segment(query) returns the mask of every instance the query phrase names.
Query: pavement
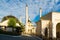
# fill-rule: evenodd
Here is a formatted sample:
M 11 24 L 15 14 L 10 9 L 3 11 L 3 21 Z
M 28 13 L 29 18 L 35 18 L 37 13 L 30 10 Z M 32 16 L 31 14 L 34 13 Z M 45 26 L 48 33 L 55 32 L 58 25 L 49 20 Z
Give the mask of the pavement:
M 6 35 L 0 34 L 0 40 L 43 40 L 41 38 L 34 36 L 28 35 L 24 35 L 16 36 Z

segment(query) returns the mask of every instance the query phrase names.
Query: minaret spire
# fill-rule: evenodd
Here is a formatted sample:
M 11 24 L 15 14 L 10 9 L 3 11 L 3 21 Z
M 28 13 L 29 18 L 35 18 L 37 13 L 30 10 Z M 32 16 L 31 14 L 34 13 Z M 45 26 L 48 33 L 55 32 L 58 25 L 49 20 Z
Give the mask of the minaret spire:
M 42 16 L 42 8 L 40 8 L 40 19 Z
M 27 29 L 25 29 L 27 34 L 28 30 L 28 5 L 26 3 L 26 26 L 25 24 L 26 28 Z

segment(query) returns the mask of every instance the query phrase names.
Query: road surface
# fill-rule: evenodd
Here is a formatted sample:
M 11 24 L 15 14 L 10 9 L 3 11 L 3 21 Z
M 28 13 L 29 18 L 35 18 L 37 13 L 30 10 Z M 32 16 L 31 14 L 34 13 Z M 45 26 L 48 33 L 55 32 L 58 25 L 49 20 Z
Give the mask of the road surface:
M 40 40 L 42 39 L 35 36 L 13 36 L 0 34 L 0 40 Z

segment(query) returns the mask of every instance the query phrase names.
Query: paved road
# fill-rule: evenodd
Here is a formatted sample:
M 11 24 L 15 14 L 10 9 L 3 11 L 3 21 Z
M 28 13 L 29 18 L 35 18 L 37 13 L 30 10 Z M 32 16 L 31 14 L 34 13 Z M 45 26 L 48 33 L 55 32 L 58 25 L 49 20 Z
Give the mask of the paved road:
M 0 40 L 42 40 L 40 38 L 33 36 L 14 36 L 4 35 L 0 35 Z

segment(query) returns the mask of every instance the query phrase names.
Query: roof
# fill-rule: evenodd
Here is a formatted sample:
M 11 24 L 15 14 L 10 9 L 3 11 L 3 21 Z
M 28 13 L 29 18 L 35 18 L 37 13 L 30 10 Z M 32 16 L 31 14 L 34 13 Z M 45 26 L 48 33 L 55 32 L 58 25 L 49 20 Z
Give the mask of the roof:
M 41 17 L 42 18 L 38 21 L 36 23 L 40 21 L 41 20 L 50 20 L 52 18 L 52 14 L 59 13 L 60 13 L 60 12 L 49 12 L 49 13 Z
M 10 18 L 14 18 L 15 19 L 18 24 L 19 22 L 19 26 L 21 24 L 19 20 L 17 20 L 19 19 L 14 16 L 10 15 L 7 16 L 3 17 L 3 18 L 1 22 L 2 22 L 9 19 Z
M 0 26 L 8 26 L 8 20 L 3 21 L 1 24 L 0 22 Z M 16 23 L 16 26 L 20 26 L 19 23 Z

